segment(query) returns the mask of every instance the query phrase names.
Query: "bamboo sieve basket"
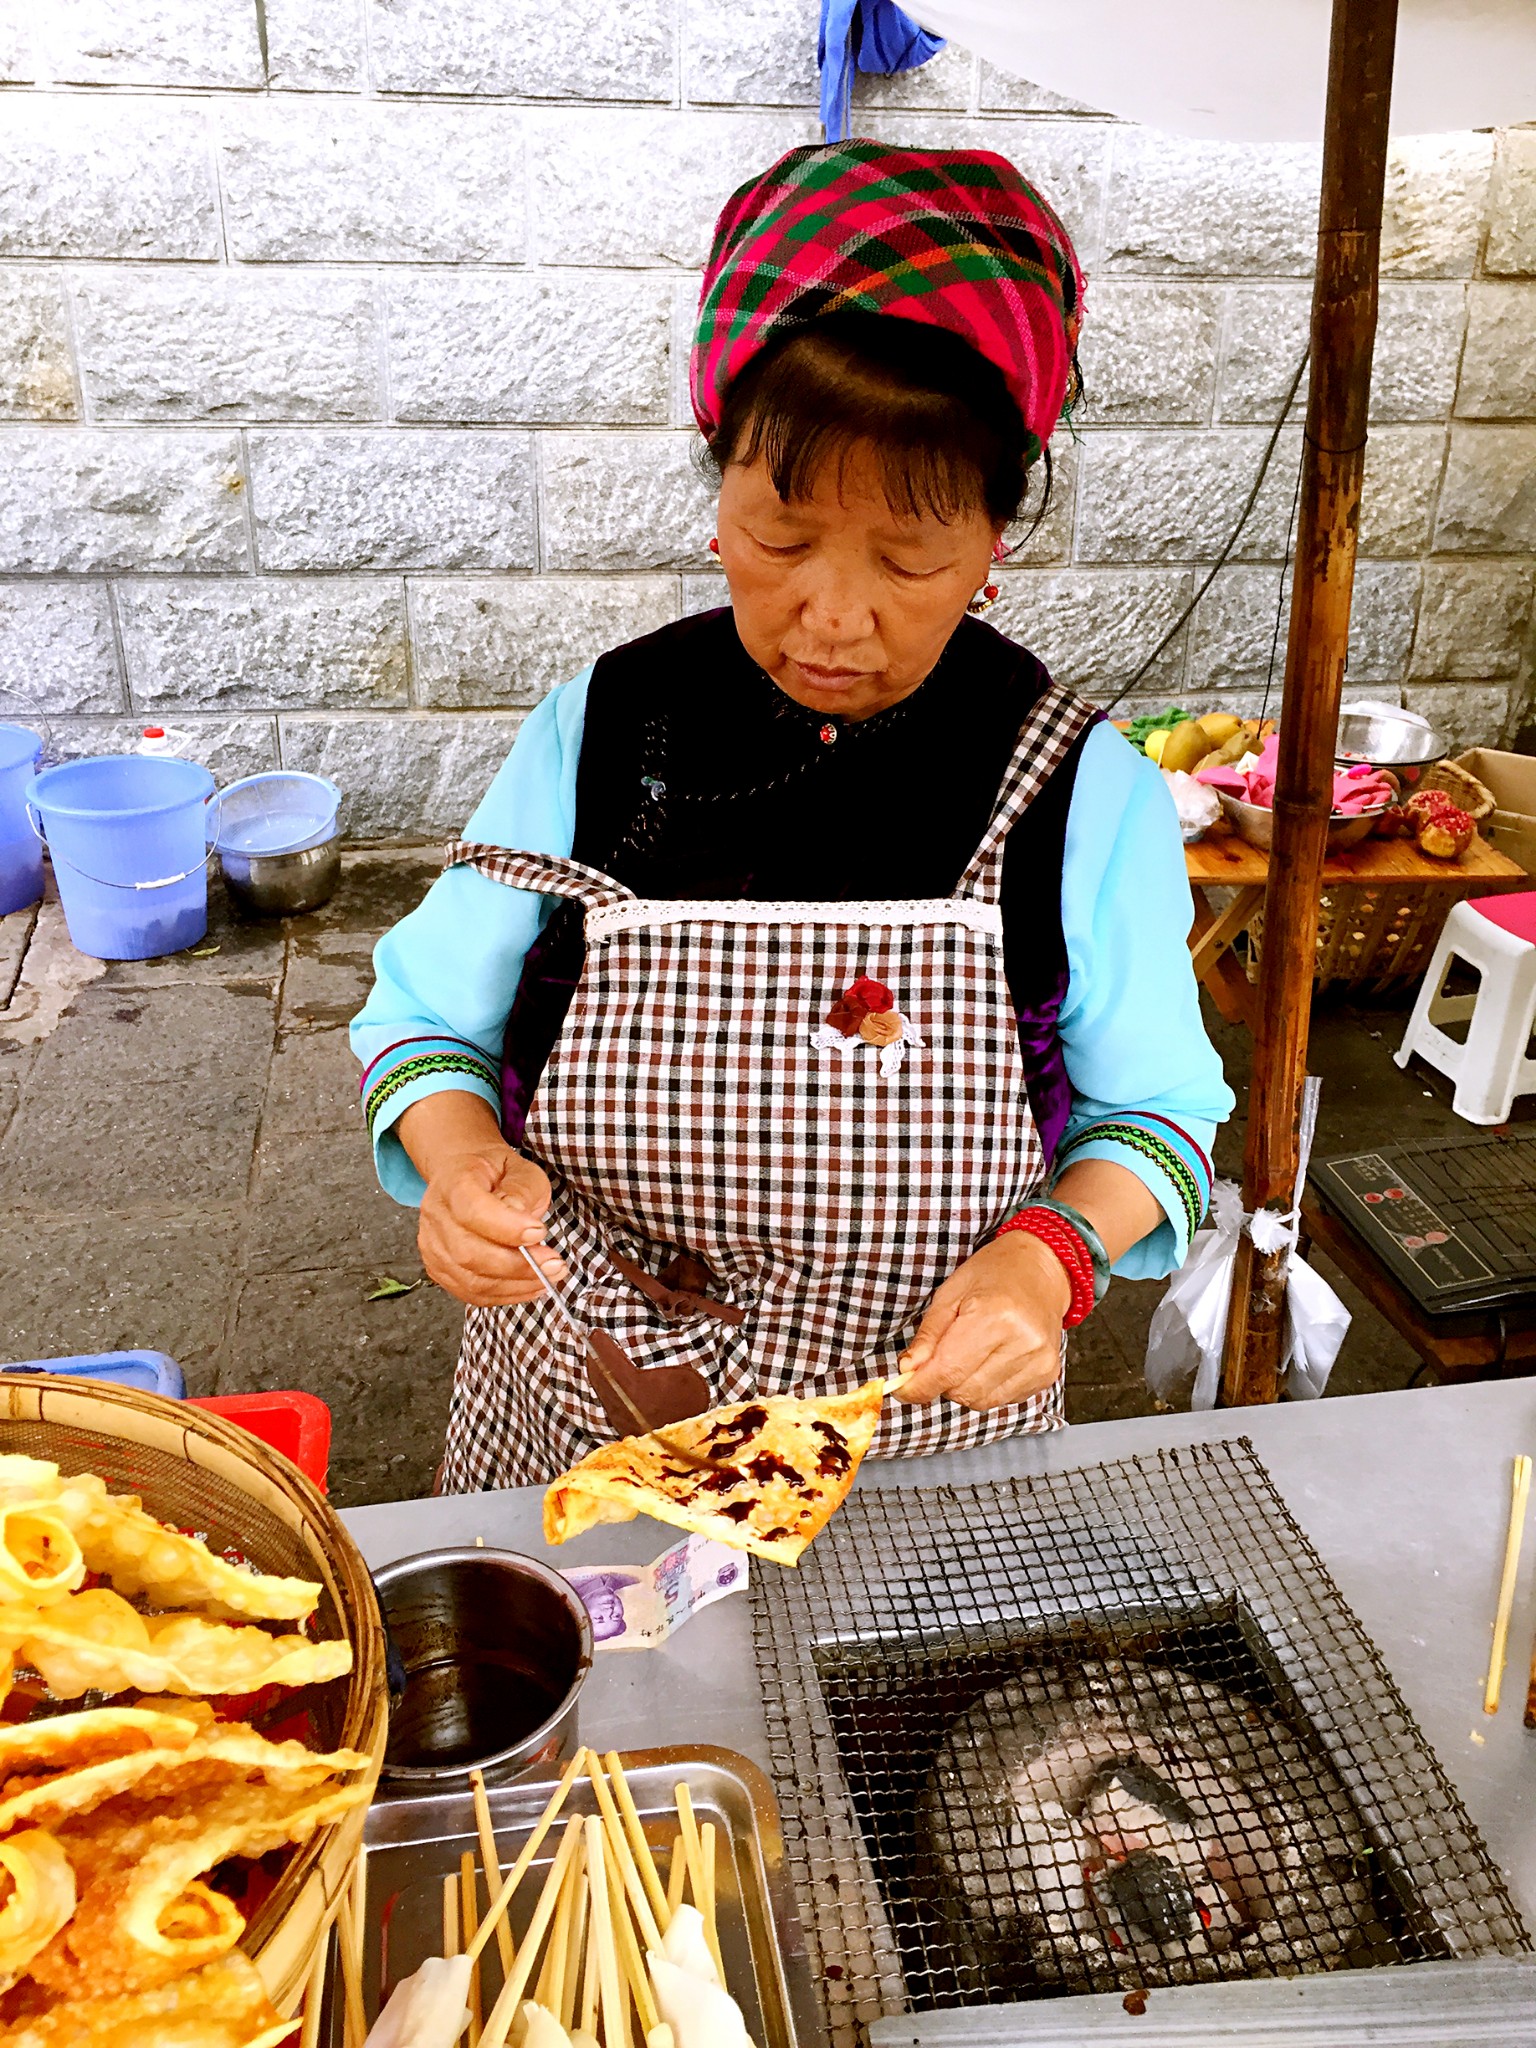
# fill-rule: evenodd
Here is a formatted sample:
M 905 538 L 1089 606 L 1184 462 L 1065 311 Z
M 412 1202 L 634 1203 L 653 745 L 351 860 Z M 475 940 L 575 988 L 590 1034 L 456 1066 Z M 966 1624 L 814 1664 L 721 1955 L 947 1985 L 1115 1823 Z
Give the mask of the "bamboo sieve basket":
M 383 1631 L 371 1580 L 360 1553 L 327 1500 L 290 1461 L 229 1421 L 185 1404 L 109 1383 L 0 1372 L 0 1451 L 50 1460 L 66 1474 L 95 1471 L 114 1492 L 137 1494 L 148 1511 L 172 1526 L 204 1533 L 215 1552 L 233 1547 L 262 1572 L 308 1578 L 323 1588 L 312 1627 L 320 1639 L 344 1638 L 353 1645 L 353 1670 L 346 1677 L 288 1693 L 255 1726 L 308 1714 L 315 1748 L 349 1747 L 371 1757 L 370 1782 L 376 1777 L 386 1743 L 388 1708 Z M 359 1851 L 367 1808 L 363 1804 L 289 1854 L 273 1890 L 252 1916 L 241 1945 L 258 1968 L 273 2004 L 286 2015 L 297 2009 L 317 1946 L 327 1933 Z

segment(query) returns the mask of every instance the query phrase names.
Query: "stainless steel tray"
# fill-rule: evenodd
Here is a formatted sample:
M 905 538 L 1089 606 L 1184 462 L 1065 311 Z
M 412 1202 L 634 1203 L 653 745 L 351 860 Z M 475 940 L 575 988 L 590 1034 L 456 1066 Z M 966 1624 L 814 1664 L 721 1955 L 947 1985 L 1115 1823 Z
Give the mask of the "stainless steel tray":
M 821 2048 L 825 2039 L 787 1879 L 777 1803 L 766 1775 L 745 1757 L 722 1747 L 690 1746 L 624 1753 L 623 1762 L 648 1839 L 656 1850 L 669 1849 L 676 1827 L 673 1787 L 686 1781 L 699 1820 L 713 1820 L 718 1830 L 717 1879 L 718 1928 L 729 1988 L 742 2008 L 748 2031 L 759 2048 Z M 365 1830 L 368 1870 L 365 2000 L 370 2024 L 394 1985 L 442 1947 L 442 1878 L 457 1871 L 463 1850 L 479 1853 L 472 1797 L 467 1791 L 403 1796 L 391 1790 L 372 1807 Z M 556 1779 L 543 1777 L 487 1787 L 503 1867 L 511 1863 L 548 1802 Z M 558 1822 L 520 1888 L 510 1915 L 520 1936 L 559 1841 Z M 495 1942 L 482 1956 L 482 2007 L 487 2014 L 501 1983 Z M 573 1790 L 561 1815 L 597 1812 L 591 1785 L 583 1778 Z M 340 2012 L 334 1986 L 323 2039 L 340 2043 Z

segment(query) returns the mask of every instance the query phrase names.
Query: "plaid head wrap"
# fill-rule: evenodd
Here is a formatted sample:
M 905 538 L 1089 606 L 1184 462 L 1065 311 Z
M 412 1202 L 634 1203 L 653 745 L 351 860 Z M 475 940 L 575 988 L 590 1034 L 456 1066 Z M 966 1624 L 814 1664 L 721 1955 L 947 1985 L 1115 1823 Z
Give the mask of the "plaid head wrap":
M 941 327 L 961 337 L 1001 371 L 1024 419 L 1031 460 L 1038 455 L 1062 414 L 1079 327 L 1084 282 L 1070 239 L 1052 209 L 1004 158 L 985 151 L 912 151 L 866 140 L 794 149 L 732 196 L 720 216 L 704 280 L 689 370 L 694 415 L 706 435 L 713 434 L 729 381 L 774 337 L 837 311 L 884 313 Z

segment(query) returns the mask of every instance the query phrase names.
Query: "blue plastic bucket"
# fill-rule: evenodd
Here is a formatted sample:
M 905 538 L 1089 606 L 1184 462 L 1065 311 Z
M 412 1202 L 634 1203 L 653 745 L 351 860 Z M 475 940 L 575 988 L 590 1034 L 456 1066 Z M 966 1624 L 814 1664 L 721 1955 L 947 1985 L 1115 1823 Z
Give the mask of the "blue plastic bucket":
M 26 790 L 34 774 L 43 743 L 39 735 L 29 729 L 12 724 L 0 724 L 0 916 L 30 905 L 42 898 L 44 883 L 42 851 L 26 813 Z
M 180 758 L 127 755 L 88 758 L 48 768 L 31 780 L 26 795 L 41 817 L 72 943 L 82 953 L 102 959 L 144 959 L 180 951 L 202 939 L 207 930 L 207 837 L 204 808 L 216 785 L 207 768 Z

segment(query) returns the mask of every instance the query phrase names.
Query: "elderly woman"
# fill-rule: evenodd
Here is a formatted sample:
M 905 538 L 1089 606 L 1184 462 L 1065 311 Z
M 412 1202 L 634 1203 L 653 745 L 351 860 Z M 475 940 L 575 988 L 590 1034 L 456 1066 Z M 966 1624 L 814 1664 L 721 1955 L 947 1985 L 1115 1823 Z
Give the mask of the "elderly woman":
M 353 1029 L 381 1182 L 401 1202 L 419 1202 L 426 1271 L 469 1306 L 441 1483 L 456 1491 L 548 1480 L 611 1434 L 573 1339 L 526 1255 L 561 1286 L 581 1323 L 613 1334 L 638 1366 L 692 1365 L 720 1403 L 765 1393 L 837 1391 L 884 1372 L 911 1371 L 900 1403 L 887 1403 L 875 1455 L 927 1453 L 1062 1424 L 1062 1339 L 1118 1273 L 1153 1277 L 1179 1264 L 1209 1199 L 1209 1141 L 1233 1102 L 1202 1028 L 1185 939 L 1191 913 L 1173 810 L 1156 770 L 1025 650 L 972 617 L 1072 388 L 1083 281 L 1068 236 L 1047 204 L 998 156 L 854 144 L 795 150 L 735 195 L 720 218 L 690 364 L 693 405 L 719 484 L 717 551 L 732 603 L 610 652 L 538 705 L 426 901 L 379 943 L 376 986 Z

